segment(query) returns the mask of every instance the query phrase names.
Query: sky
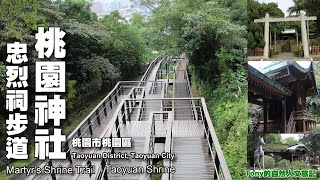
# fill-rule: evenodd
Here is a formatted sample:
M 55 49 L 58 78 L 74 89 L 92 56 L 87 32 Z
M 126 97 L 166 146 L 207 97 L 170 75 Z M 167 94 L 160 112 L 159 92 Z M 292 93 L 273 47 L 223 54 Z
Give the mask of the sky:
M 297 140 L 301 139 L 303 135 L 301 134 L 281 134 L 281 138 L 284 139 L 289 137 L 293 137 Z
M 275 61 L 248 61 L 248 64 L 252 66 L 258 70 L 260 71 L 261 70 L 265 67 L 269 65 L 273 62 Z M 309 61 L 296 61 L 300 66 L 306 69 L 310 67 L 311 62 Z
M 288 8 L 294 5 L 293 0 L 258 0 L 258 2 L 263 3 L 263 2 L 266 3 L 273 2 L 277 3 L 280 9 L 284 12 L 287 17 L 288 15 L 288 11 L 287 13 Z

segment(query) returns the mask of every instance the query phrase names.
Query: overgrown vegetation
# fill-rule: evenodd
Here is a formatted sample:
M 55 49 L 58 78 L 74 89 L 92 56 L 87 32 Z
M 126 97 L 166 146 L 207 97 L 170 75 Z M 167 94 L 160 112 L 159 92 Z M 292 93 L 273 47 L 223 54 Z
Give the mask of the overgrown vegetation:
M 320 123 L 320 62 L 313 62 L 314 67 L 314 71 L 317 87 L 318 91 L 318 95 L 314 97 L 308 97 L 307 100 L 307 104 L 308 112 L 314 115 L 318 119 L 318 123 Z M 320 129 L 318 127 L 318 129 L 320 133 Z
M 244 50 L 246 46 L 244 21 L 246 18 L 246 0 L 239 0 L 235 1 L 229 0 L 225 1 L 215 0 L 203 0 L 193 1 L 194 0 L 155 1 L 149 0 L 141 2 L 152 10 L 153 14 L 146 26 L 150 28 L 149 35 L 151 47 L 175 55 L 185 52 L 189 60 L 189 71 L 192 75 L 191 79 L 194 87 L 198 88 L 198 95 L 205 97 L 217 134 L 230 170 L 232 175 L 236 179 L 243 179 L 246 165 L 246 159 L 247 115 L 247 92 L 246 71 L 242 64 L 245 56 Z
M 264 28 L 263 23 L 254 23 L 254 19 L 259 19 L 264 18 L 266 13 L 269 13 L 270 17 L 284 17 L 284 13 L 282 11 L 278 6 L 278 4 L 272 2 L 270 3 L 259 3 L 258 1 L 252 0 L 248 0 L 247 9 L 247 16 L 248 14 L 247 23 L 247 34 L 248 48 L 263 48 L 265 44 L 264 41 Z M 284 28 L 283 23 L 271 23 L 270 26 L 270 31 L 280 33 Z
M 33 145 L 34 131 L 34 106 L 35 86 L 35 61 L 39 60 L 34 46 L 36 42 L 35 35 L 38 26 L 51 27 L 59 27 L 66 32 L 66 36 L 62 39 L 66 42 L 66 57 L 63 59 L 66 63 L 66 84 L 67 90 L 64 96 L 67 102 L 67 109 L 68 119 L 61 121 L 65 133 L 70 133 L 71 129 L 79 123 L 83 117 L 79 115 L 80 111 L 88 112 L 92 106 L 92 99 L 97 101 L 97 94 L 104 94 L 111 89 L 120 80 L 129 80 L 135 78 L 141 74 L 145 63 L 151 56 L 151 51 L 148 47 L 145 38 L 141 35 L 141 31 L 135 25 L 127 23 L 116 11 L 99 20 L 97 15 L 90 10 L 91 4 L 85 0 L 73 0 L 55 1 L 23 0 L 15 1 L 5 0 L 0 2 L 0 56 L 1 62 L 5 62 L 7 56 L 6 51 L 6 43 L 20 42 L 28 44 L 28 60 L 29 76 L 28 81 L 29 87 L 29 109 L 27 113 L 29 121 L 28 129 L 21 135 L 26 136 L 29 140 L 29 153 L 31 158 L 28 162 L 20 161 L 16 166 L 24 166 L 33 159 L 33 153 L 31 150 Z M 5 93 L 6 89 L 5 84 L 5 64 L 0 62 L 0 98 L 1 102 L 0 115 L 0 144 L 6 144 L 5 120 L 7 115 L 5 108 Z M 1 160 L 1 169 L 14 161 L 6 159 L 6 153 L 5 148 L 1 148 L 0 154 Z M 49 60 L 55 60 L 51 56 Z M 79 118 L 75 122 L 73 118 Z M 50 122 L 47 127 L 51 126 Z
M 266 156 L 268 155 L 264 156 L 264 161 L 266 170 L 267 169 L 273 169 L 275 166 L 275 160 L 270 156 Z
M 238 1 L 202 0 L 195 1 L 189 0 L 183 0 L 164 1 L 143 1 L 154 11 L 147 26 L 152 27 L 149 33 L 151 37 L 157 39 L 157 41 L 150 41 L 155 49 L 178 55 L 182 52 L 186 53 L 189 60 L 189 68 L 193 86 L 197 88 L 198 95 L 205 97 L 215 128 L 217 134 L 232 175 L 234 179 L 243 179 L 246 165 L 246 159 L 247 115 L 247 90 L 246 71 L 243 65 L 245 54 L 246 41 L 244 37 L 245 29 L 243 20 L 246 19 L 246 0 L 236 0 Z

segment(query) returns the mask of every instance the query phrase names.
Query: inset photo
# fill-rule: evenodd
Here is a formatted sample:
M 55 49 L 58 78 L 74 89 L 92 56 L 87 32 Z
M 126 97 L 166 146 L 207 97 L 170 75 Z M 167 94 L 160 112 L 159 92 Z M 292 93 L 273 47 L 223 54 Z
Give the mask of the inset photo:
M 247 156 L 248 164 L 248 171 L 246 172 L 247 176 L 252 177 L 266 178 L 262 176 L 267 176 L 268 173 L 264 172 L 272 172 L 269 177 L 278 178 L 291 178 L 290 173 L 296 171 L 301 171 L 300 177 L 306 178 L 307 177 L 314 177 L 318 174 L 320 174 L 319 163 L 320 165 L 320 155 L 319 151 L 320 147 L 318 142 L 320 142 L 320 133 L 295 134 L 262 134 L 258 135 L 254 134 L 249 134 L 248 137 Z M 303 170 L 308 170 L 307 173 L 302 173 Z M 258 175 L 260 171 L 262 174 Z
M 320 62 L 304 61 L 248 61 L 248 101 L 249 133 L 291 133 L 304 134 L 310 132 L 316 132 L 320 127 L 320 105 L 319 101 L 320 73 Z
M 247 12 L 248 16 L 247 27 L 247 40 L 248 44 L 247 55 L 248 60 L 308 60 L 320 60 L 320 27 L 319 18 L 320 10 L 317 5 L 318 1 L 311 1 L 307 0 L 303 1 L 292 1 L 294 0 L 278 1 L 252 0 L 247 0 Z

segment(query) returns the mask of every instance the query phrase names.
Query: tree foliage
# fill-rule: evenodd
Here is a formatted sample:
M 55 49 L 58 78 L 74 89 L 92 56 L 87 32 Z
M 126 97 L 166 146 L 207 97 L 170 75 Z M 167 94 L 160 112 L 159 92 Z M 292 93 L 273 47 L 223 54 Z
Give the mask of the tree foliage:
M 248 119 L 247 114 L 247 96 L 246 89 L 247 84 L 245 70 L 242 65 L 245 55 L 244 50 L 246 46 L 244 23 L 239 21 L 246 19 L 246 1 L 242 0 L 233 1 L 199 0 L 195 1 L 189 0 L 176 0 L 172 1 L 162 1 L 156 6 L 150 19 L 145 26 L 149 29 L 147 37 L 152 48 L 156 50 L 178 55 L 182 52 L 186 53 L 189 59 L 189 66 L 192 73 L 191 80 L 198 88 L 199 94 L 205 96 L 216 131 L 226 159 L 233 177 L 236 179 L 244 178 L 244 169 L 246 166 L 246 145 L 247 123 Z M 238 139 L 244 139 L 240 143 Z
M 291 15 L 295 14 L 299 15 L 302 11 L 307 12 L 305 13 L 309 16 L 315 16 L 320 17 L 320 11 L 319 9 L 320 5 L 320 1 L 316 0 L 294 0 L 294 5 L 291 7 L 289 7 L 288 11 Z M 318 34 L 320 31 L 320 20 L 316 21 L 315 28 Z
M 309 155 L 315 160 L 316 158 L 316 156 L 320 156 L 320 132 L 316 133 L 311 133 L 305 134 L 301 140 L 301 141 L 309 150 Z M 313 161 L 315 162 L 317 161 Z
M 308 97 L 307 100 L 307 105 L 308 111 L 317 117 L 319 123 L 320 121 L 320 62 L 313 62 L 314 68 L 315 77 L 316 81 L 316 86 L 318 90 L 318 95 L 317 95 L 313 97 Z
M 128 24 L 119 14 L 115 12 L 99 21 L 96 14 L 90 11 L 91 4 L 90 1 L 82 0 L 59 0 L 55 1 L 47 0 L 42 1 L 36 0 L 20 0 L 16 1 L 4 0 L 0 2 L 0 62 L 4 62 L 7 56 L 6 51 L 6 43 L 20 42 L 28 44 L 28 64 L 29 76 L 28 81 L 29 87 L 29 96 L 34 98 L 35 86 L 35 61 L 39 60 L 34 46 L 36 42 L 35 37 L 37 30 L 37 26 L 50 27 L 59 27 L 67 33 L 63 39 L 65 41 L 66 57 L 63 59 L 66 63 L 66 82 L 67 92 L 63 95 L 67 102 L 67 113 L 79 111 L 86 105 L 86 101 L 90 101 L 94 97 L 111 89 L 117 80 L 129 80 L 135 78 L 142 73 L 143 66 L 150 54 L 145 40 L 136 26 Z M 5 103 L 1 103 L 0 128 L 0 143 L 5 144 L 5 131 L 4 133 L 6 115 L 5 108 Z M 0 98 L 1 102 L 5 102 L 5 71 L 4 64 L 0 63 Z M 34 115 L 34 99 L 29 97 L 29 107 L 28 117 L 31 122 Z M 34 132 L 34 127 L 31 127 L 30 121 L 26 134 L 30 142 L 33 142 Z M 4 162 L 6 152 L 3 148 L 0 152 L 2 160 L 1 169 L 12 160 Z M 54 57 L 50 57 L 49 60 L 54 60 Z
M 299 141 L 293 137 L 288 137 L 282 140 L 284 144 L 285 143 L 288 144 L 290 146 L 291 146 L 295 145 L 299 143 Z
M 270 17 L 284 17 L 284 13 L 282 11 L 278 6 L 278 4 L 274 3 L 259 3 L 258 1 L 252 0 L 248 0 L 247 9 L 247 32 L 248 48 L 263 48 L 265 44 L 264 39 L 264 24 L 262 23 L 254 23 L 254 19 L 257 19 L 264 18 L 266 13 L 269 13 Z M 284 29 L 284 25 L 281 23 L 271 23 L 270 26 L 270 31 L 279 33 L 280 32 Z

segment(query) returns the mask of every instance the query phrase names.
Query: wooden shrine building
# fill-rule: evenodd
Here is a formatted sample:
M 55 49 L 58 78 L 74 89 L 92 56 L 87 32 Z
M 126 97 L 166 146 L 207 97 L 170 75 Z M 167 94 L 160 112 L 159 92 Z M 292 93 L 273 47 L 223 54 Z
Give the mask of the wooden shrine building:
M 309 68 L 305 69 L 295 62 L 293 61 L 278 61 L 271 64 L 260 71 L 249 65 L 248 66 L 248 84 L 249 92 L 248 96 L 249 102 L 261 106 L 263 110 L 263 114 L 261 119 L 259 119 L 252 123 L 251 127 L 249 128 L 251 132 L 276 133 L 304 133 L 316 130 L 316 120 L 307 113 L 306 97 L 317 95 L 318 91 L 317 91 L 312 61 Z
M 308 154 L 309 150 L 304 144 L 297 144 L 290 147 L 286 144 L 266 144 L 264 151 L 265 155 L 272 156 L 276 161 L 280 161 L 282 159 L 286 159 L 290 161 L 290 162 L 297 161 L 304 161 L 304 162 L 308 161 L 309 157 L 308 159 L 307 152 Z

